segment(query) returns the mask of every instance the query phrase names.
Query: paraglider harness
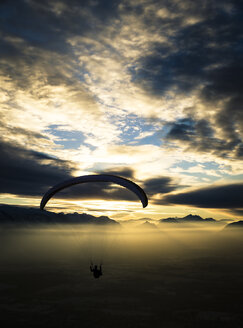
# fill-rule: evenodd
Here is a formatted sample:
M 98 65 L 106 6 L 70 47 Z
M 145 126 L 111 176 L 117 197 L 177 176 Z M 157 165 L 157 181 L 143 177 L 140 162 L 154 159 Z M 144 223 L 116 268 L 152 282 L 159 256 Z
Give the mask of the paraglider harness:
M 102 266 L 100 263 L 99 270 L 97 265 L 93 265 L 93 264 L 91 261 L 90 270 L 93 274 L 94 278 L 100 278 L 98 277 L 102 276 Z

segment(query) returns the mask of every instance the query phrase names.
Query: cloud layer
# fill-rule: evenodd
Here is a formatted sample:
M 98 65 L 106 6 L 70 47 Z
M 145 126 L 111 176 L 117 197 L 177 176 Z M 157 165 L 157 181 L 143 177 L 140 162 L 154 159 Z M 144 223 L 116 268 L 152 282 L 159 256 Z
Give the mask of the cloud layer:
M 177 194 L 166 195 L 161 201 L 161 203 L 168 204 L 175 204 L 195 206 L 195 207 L 210 208 L 232 209 L 233 210 L 242 209 L 242 202 L 243 184 L 235 183 L 231 184 L 216 186 L 211 186 L 190 191 L 186 192 L 182 192 Z
M 74 164 L 40 153 L 33 151 L 8 143 L 2 141 L 0 144 L 1 157 L 0 162 L 0 193 L 6 193 L 18 195 L 39 196 L 43 194 L 50 187 L 54 184 L 58 183 L 63 180 L 70 178 L 72 170 L 74 170 Z
M 186 187 L 208 188 L 210 194 L 212 182 L 228 185 L 234 181 L 242 181 L 243 130 L 243 103 L 242 28 L 243 6 L 238 0 L 216 2 L 212 1 L 144 0 L 99 0 L 95 1 L 59 0 L 45 1 L 29 0 L 1 2 L 0 45 L 0 81 L 1 147 L 5 157 L 1 159 L 2 171 L 1 193 L 37 195 L 48 186 L 73 175 L 103 172 L 117 172 L 142 184 L 152 200 Z M 126 195 L 119 189 L 108 190 L 105 185 L 98 191 L 101 197 L 132 200 L 132 196 Z M 80 189 L 69 193 L 70 198 L 85 193 Z M 28 176 L 28 183 L 23 181 L 23 176 Z M 91 190 L 89 197 L 95 197 Z

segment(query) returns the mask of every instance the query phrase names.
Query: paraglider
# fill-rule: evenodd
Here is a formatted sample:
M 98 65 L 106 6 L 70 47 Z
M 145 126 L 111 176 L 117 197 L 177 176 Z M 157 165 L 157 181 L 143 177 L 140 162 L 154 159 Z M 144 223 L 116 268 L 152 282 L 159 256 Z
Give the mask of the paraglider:
M 140 200 L 144 208 L 148 205 L 148 200 L 146 195 L 143 189 L 133 182 L 127 179 L 118 176 L 106 174 L 101 174 L 99 175 L 86 175 L 70 179 L 56 185 L 49 189 L 44 195 L 41 201 L 40 205 L 40 209 L 43 210 L 48 201 L 58 192 L 66 188 L 79 184 L 93 182 L 109 182 L 117 184 L 126 188 L 136 194 Z M 103 275 L 102 266 L 94 265 L 91 261 L 90 270 L 92 273 L 94 278 L 98 278 Z
M 99 175 L 87 175 L 73 178 L 56 185 L 47 191 L 44 195 L 41 201 L 40 205 L 40 209 L 43 210 L 47 202 L 58 192 L 68 187 L 78 184 L 93 182 L 111 182 L 122 186 L 126 188 L 136 194 L 140 200 L 144 208 L 148 205 L 148 200 L 146 195 L 143 189 L 133 182 L 127 179 L 118 176 L 106 174 L 101 174 Z
M 99 270 L 97 265 L 93 265 L 93 264 L 91 261 L 90 270 L 93 274 L 94 278 L 96 278 L 96 279 L 100 277 L 101 275 L 102 277 L 102 266 L 100 263 Z

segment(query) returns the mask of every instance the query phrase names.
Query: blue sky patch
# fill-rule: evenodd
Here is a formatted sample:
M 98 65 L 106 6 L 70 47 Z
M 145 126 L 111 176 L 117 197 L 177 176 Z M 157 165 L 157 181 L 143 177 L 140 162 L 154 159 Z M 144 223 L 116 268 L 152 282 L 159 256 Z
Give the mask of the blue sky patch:
M 64 126 L 58 125 L 50 125 L 48 129 L 46 131 L 51 134 L 58 138 L 58 139 L 53 142 L 58 145 L 62 145 L 64 149 L 77 149 L 81 144 L 85 143 L 85 138 L 82 132 L 73 130 L 71 131 L 67 130 L 66 131 Z

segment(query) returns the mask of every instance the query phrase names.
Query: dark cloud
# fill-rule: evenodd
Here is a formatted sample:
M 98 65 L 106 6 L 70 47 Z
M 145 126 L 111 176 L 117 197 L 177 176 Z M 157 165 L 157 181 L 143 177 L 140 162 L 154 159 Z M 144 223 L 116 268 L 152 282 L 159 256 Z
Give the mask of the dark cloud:
M 74 48 L 70 43 L 71 38 L 85 36 L 90 37 L 97 36 L 106 27 L 109 22 L 117 17 L 118 13 L 119 1 L 96 0 L 98 1 L 86 0 L 81 1 L 73 0 L 50 1 L 45 0 L 41 1 L 35 0 L 23 1 L 25 0 L 14 0 L 12 1 L 2 1 L 0 5 L 0 69 L 2 73 L 12 79 L 19 89 L 24 89 L 31 88 L 34 79 L 37 75 L 40 83 L 54 85 L 67 84 L 72 85 L 76 79 L 75 72 L 75 66 L 79 61 Z M 80 65 L 77 69 L 80 71 Z
M 162 95 L 170 89 L 182 92 L 188 92 L 195 88 L 195 84 L 198 84 L 202 82 L 203 72 L 203 68 L 205 65 L 205 60 L 199 53 L 192 55 L 189 50 L 187 51 L 173 53 L 165 46 L 156 45 L 151 55 L 140 59 L 139 67 L 133 74 L 133 81 L 134 81 L 142 85 L 145 90 L 157 95 Z
M 8 57 L 9 59 L 13 58 L 13 60 L 16 56 L 16 54 L 18 51 L 17 47 L 11 42 L 5 41 L 7 40 L 0 39 L 0 58 L 4 58 Z
M 240 210 L 242 207 L 243 183 L 235 183 L 233 184 L 214 186 L 208 187 L 186 192 L 175 194 L 167 195 L 157 203 L 166 204 L 173 204 L 188 205 L 205 208 L 216 208 Z
M 243 209 L 234 209 L 230 210 L 230 213 L 232 213 L 237 216 L 242 216 L 243 218 Z
M 144 188 L 145 192 L 149 195 L 162 194 L 168 193 L 174 190 L 178 187 L 175 183 L 173 179 L 169 177 L 157 177 L 159 178 L 154 178 L 146 180 L 144 183 Z
M 242 108 L 243 104 L 243 64 L 238 65 L 232 65 L 226 68 L 219 69 L 215 72 L 213 72 L 210 80 L 210 84 L 202 90 L 202 95 L 205 100 L 212 104 L 212 105 L 218 101 L 225 99 L 224 104 L 219 111 L 216 112 L 214 119 L 215 126 L 221 128 L 222 139 L 227 143 L 232 144 L 231 149 L 235 149 L 237 158 L 242 156 L 241 150 L 243 146 L 242 140 L 243 132 L 243 112 Z
M 50 155 L 26 149 L 18 145 L 0 140 L 0 151 L 1 155 L 0 160 L 0 193 L 8 193 L 23 196 L 38 196 L 42 197 L 45 192 L 51 187 L 56 184 L 73 177 L 72 174 L 75 168 L 72 162 L 66 161 L 51 157 Z M 122 200 L 135 201 L 139 199 L 130 191 L 124 188 L 108 183 L 88 183 L 90 184 L 79 185 L 66 189 L 55 196 L 57 198 L 80 199 L 93 199 Z M 111 174 L 120 173 L 119 175 L 130 178 L 133 173 L 132 169 L 124 168 L 120 170 L 105 172 Z M 30 135 L 30 131 L 28 131 L 28 136 Z
M 32 140 L 33 143 L 39 143 L 37 142 L 41 139 L 47 139 L 48 141 L 48 137 L 41 133 L 19 127 L 12 126 L 4 123 L 8 122 L 8 121 L 7 117 L 2 116 L 3 121 L 1 122 L 0 123 L 0 127 L 6 136 L 7 133 L 14 137 L 21 136 L 25 137 L 26 140 Z
M 195 124 L 193 120 L 189 118 L 187 119 L 182 119 L 177 122 L 170 124 L 166 125 L 171 128 L 167 135 L 167 139 L 172 140 L 178 140 L 187 141 L 191 141 L 192 138 L 195 137 L 196 133 L 195 128 Z
M 132 179 L 134 176 L 134 170 L 128 167 L 115 167 L 117 168 L 112 168 L 98 172 L 100 174 L 106 174 L 117 175 L 125 178 Z
M 66 52 L 67 48 L 65 43 L 61 46 L 61 41 L 65 40 L 66 30 L 62 30 L 65 25 L 61 18 L 56 17 L 51 10 L 44 10 L 33 5 L 33 2 L 19 1 L 13 1 L 10 3 L 8 2 L 1 5 L 1 16 L 2 20 L 1 29 L 3 36 L 8 37 L 20 38 L 26 42 L 26 45 L 30 45 L 36 47 L 46 49 L 57 52 Z M 17 51 L 16 54 L 21 55 Z
M 51 186 L 63 180 L 70 178 L 72 172 L 75 167 L 71 162 L 61 160 L 50 156 L 46 154 L 39 153 L 35 151 L 26 149 L 18 145 L 7 142 L 1 141 L 0 146 L 1 157 L 0 158 L 0 193 L 7 193 L 19 195 L 40 196 Z
M 162 2 L 173 15 L 168 13 L 168 17 L 158 18 L 151 14 L 146 18 L 150 23 L 149 28 L 153 27 L 163 35 L 169 36 L 167 41 L 152 43 L 149 54 L 140 58 L 135 69 L 131 71 L 133 82 L 139 85 L 151 94 L 161 96 L 172 90 L 178 94 L 188 94 L 197 90 L 199 99 L 214 115 L 210 117 L 210 122 L 203 120 L 195 122 L 197 109 L 192 108 L 189 118 L 174 123 L 167 138 L 189 142 L 189 147 L 196 146 L 197 151 L 204 151 L 207 145 L 214 154 L 221 157 L 234 157 L 238 158 L 242 156 L 243 113 L 242 109 L 243 99 L 243 67 L 242 63 L 243 37 L 243 4 L 239 1 L 221 1 L 220 3 L 200 1 L 196 3 L 192 1 L 174 2 L 166 2 Z M 184 24 L 190 19 L 199 20 L 196 24 Z M 216 131 L 220 131 L 220 136 L 213 137 Z M 207 116 L 207 109 L 204 114 Z
M 118 8 L 120 1 L 116 0 L 115 1 L 101 0 L 96 1 L 86 0 L 79 1 L 75 0 L 48 1 L 46 0 L 42 1 L 34 0 L 29 1 L 18 0 L 14 1 L 1 3 L 1 20 L 2 24 L 0 25 L 3 35 L 21 38 L 28 44 L 32 46 L 60 53 L 64 53 L 70 50 L 67 42 L 67 38 L 76 35 L 84 35 L 85 33 L 98 32 L 110 18 L 114 18 L 117 14 Z
M 188 150 L 193 150 L 197 152 L 210 152 L 220 157 L 234 157 L 238 158 L 242 157 L 242 150 L 243 144 L 241 139 L 236 132 L 232 131 L 233 132 L 228 131 L 228 135 L 224 139 L 220 139 L 215 136 L 215 131 L 210 122 L 204 119 L 197 120 L 190 118 L 186 118 L 184 119 L 180 119 L 177 121 L 166 125 L 169 130 L 166 136 L 166 141 L 175 141 L 180 142 L 184 145 L 186 145 Z
M 241 43 L 242 39 L 242 6 L 239 2 L 231 1 L 234 10 L 225 11 L 225 1 L 216 7 L 210 2 L 199 1 L 196 5 L 191 1 L 184 1 L 184 10 L 172 0 L 173 8 L 167 2 L 163 2 L 173 15 L 169 15 L 163 19 L 153 16 L 148 27 L 152 26 L 163 35 L 171 34 L 167 42 L 155 43 L 151 46 L 150 55 L 139 58 L 138 67 L 133 73 L 134 80 L 142 84 L 147 90 L 160 95 L 170 88 L 174 88 L 179 92 L 187 92 L 194 89 L 203 83 L 210 88 L 215 76 L 224 84 L 225 77 L 229 85 L 232 77 L 233 81 L 239 81 L 239 71 L 236 77 L 231 69 L 234 65 L 236 69 L 241 67 L 240 61 L 242 49 Z M 188 19 L 198 19 L 198 22 L 193 24 L 185 24 Z M 222 70 L 221 76 L 218 76 L 218 72 Z M 235 89 L 232 84 L 229 90 Z

